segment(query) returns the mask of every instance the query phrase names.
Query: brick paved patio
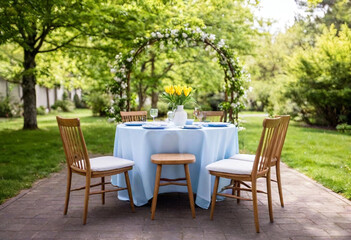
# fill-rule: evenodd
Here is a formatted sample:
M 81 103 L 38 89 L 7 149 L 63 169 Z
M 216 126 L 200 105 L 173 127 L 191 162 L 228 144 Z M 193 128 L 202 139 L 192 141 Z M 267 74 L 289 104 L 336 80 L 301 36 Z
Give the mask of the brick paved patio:
M 316 183 L 303 175 L 282 165 L 283 188 L 286 207 L 281 209 L 275 183 L 273 186 L 273 199 L 274 223 L 269 222 L 267 202 L 265 195 L 259 193 L 259 212 L 261 233 L 255 233 L 251 202 L 242 201 L 239 205 L 232 198 L 217 203 L 214 216 L 214 222 L 209 220 L 210 211 L 196 208 L 196 219 L 192 219 L 187 194 L 173 193 L 159 195 L 155 221 L 150 221 L 150 204 L 136 208 L 136 213 L 131 212 L 128 202 L 119 201 L 114 193 L 106 194 L 106 205 L 101 205 L 101 196 L 92 196 L 89 204 L 88 225 L 82 226 L 83 198 L 83 192 L 72 192 L 68 216 L 63 216 L 63 211 L 66 180 L 66 173 L 65 169 L 35 184 L 32 189 L 23 191 L 20 195 L 0 206 L 0 239 L 146 239 L 277 239 L 351 239 L 351 202 Z M 84 177 L 73 176 L 73 187 L 80 186 L 84 183 Z M 264 180 L 260 180 L 262 189 Z

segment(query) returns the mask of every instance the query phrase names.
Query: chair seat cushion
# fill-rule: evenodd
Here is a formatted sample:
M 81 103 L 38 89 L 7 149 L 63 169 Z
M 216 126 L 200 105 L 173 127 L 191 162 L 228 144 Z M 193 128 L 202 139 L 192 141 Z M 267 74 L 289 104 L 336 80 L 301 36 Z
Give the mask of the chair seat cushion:
M 122 168 L 129 167 L 134 165 L 134 162 L 130 160 L 125 159 L 111 156 L 102 156 L 104 157 L 91 158 L 90 160 L 91 170 L 94 171 L 105 171 L 117 169 Z
M 210 171 L 214 171 L 219 172 L 234 174 L 251 174 L 253 165 L 253 162 L 233 159 L 224 159 L 210 164 L 206 166 L 206 169 Z
M 253 162 L 255 158 L 255 155 L 247 154 L 236 154 L 232 156 L 231 155 L 230 159 L 234 159 L 244 161 L 249 161 Z

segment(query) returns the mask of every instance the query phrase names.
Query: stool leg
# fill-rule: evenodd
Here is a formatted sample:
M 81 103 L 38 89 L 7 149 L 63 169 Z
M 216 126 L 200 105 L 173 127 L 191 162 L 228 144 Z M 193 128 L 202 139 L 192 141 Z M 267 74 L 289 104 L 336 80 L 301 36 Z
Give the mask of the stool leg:
M 105 189 L 105 177 L 101 177 L 101 181 L 102 185 L 101 186 L 101 190 L 104 191 Z M 105 193 L 103 192 L 101 196 L 102 196 L 102 204 L 105 204 Z
M 188 164 L 184 164 L 184 168 L 186 177 L 188 191 L 190 204 L 191 209 L 192 213 L 192 217 L 195 218 L 195 210 L 193 194 L 192 190 L 191 181 L 190 177 L 189 168 Z
M 159 164 L 158 163 L 157 168 L 155 180 L 154 194 L 153 196 L 151 212 L 151 219 L 154 220 L 155 213 L 157 201 L 157 198 L 159 190 L 160 181 L 162 166 L 163 165 Z

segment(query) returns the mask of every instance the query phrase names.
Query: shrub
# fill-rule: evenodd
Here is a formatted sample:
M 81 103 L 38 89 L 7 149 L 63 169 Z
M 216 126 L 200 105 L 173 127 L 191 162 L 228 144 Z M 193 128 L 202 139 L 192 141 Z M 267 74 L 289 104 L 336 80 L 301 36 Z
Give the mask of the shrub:
M 323 34 L 317 38 L 315 46 L 296 52 L 290 63 L 290 74 L 295 78 L 295 82 L 290 82 L 286 96 L 296 103 L 303 120 L 308 123 L 332 126 L 334 127 L 343 122 L 351 124 L 351 61 L 349 48 L 351 48 L 351 29 L 344 24 L 339 32 L 332 25 L 329 29 L 325 29 Z
M 76 109 L 77 108 L 86 108 L 86 106 L 85 102 L 81 99 L 79 98 L 78 94 L 75 93 L 74 98 L 73 96 L 73 101 Z
M 164 102 L 158 102 L 157 106 L 158 110 L 158 117 L 162 117 L 167 116 L 167 112 L 170 110 L 168 104 Z
M 0 98 L 0 117 L 12 117 L 11 109 L 10 104 L 9 98 L 7 97 L 5 98 Z
M 43 106 L 41 106 L 37 108 L 37 115 L 45 115 L 46 113 L 46 108 Z
M 18 117 L 22 115 L 22 105 L 18 102 L 10 102 L 10 98 L 9 97 L 1 98 L 0 96 L 0 117 Z
M 349 125 L 345 123 L 341 124 L 340 124 L 336 126 L 337 131 L 344 133 L 351 134 L 351 125 Z
M 74 106 L 73 102 L 72 102 L 68 100 L 57 100 L 54 104 L 53 106 L 52 104 L 52 109 L 56 110 L 60 110 L 64 112 L 70 112 L 74 110 Z
M 108 95 L 100 92 L 94 92 L 92 93 L 88 94 L 86 98 L 88 106 L 92 109 L 93 115 L 106 116 L 106 109 L 108 109 L 109 105 L 109 99 L 110 99 Z

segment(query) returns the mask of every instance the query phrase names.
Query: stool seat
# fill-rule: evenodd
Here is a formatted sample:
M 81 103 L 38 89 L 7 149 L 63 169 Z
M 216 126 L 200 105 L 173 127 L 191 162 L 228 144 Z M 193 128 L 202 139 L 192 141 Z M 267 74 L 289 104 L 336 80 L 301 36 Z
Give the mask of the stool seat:
M 156 164 L 169 165 L 185 164 L 194 163 L 196 160 L 195 155 L 191 154 L 183 153 L 165 153 L 161 154 L 155 154 L 151 156 L 151 161 Z

